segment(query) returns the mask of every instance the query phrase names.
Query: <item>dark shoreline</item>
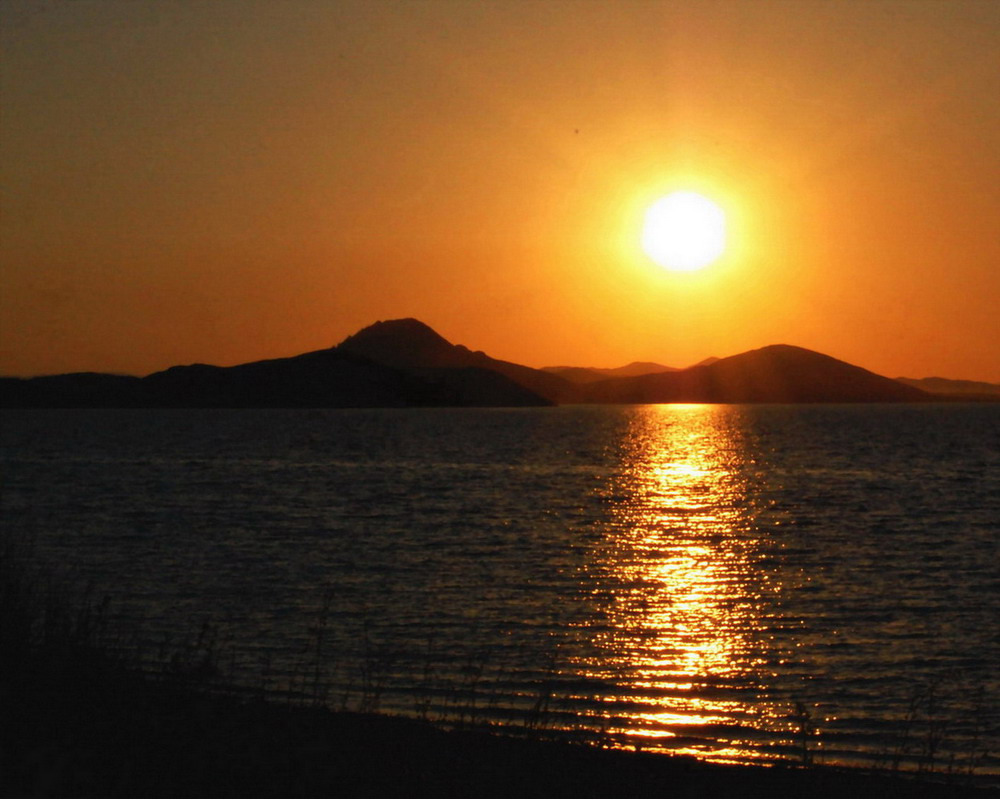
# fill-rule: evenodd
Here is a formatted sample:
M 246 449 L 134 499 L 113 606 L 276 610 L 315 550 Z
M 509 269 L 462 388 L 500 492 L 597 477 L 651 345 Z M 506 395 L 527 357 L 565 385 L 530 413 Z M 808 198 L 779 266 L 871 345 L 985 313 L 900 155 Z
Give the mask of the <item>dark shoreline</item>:
M 64 797 L 68 799 L 239 797 L 451 797 L 580 799 L 618 797 L 848 797 L 854 799 L 1000 797 L 1000 788 L 975 788 L 985 780 L 962 767 L 919 774 L 787 764 L 766 767 L 713 765 L 692 758 L 611 749 L 551 740 L 546 729 L 495 727 L 495 733 L 464 729 L 449 731 L 415 719 L 329 710 L 315 697 L 235 686 L 211 643 L 179 646 L 145 662 L 136 652 L 137 633 L 115 621 L 107 602 L 36 565 L 33 539 L 0 529 L 0 797 Z
M 621 374 L 621 370 L 539 369 L 498 359 L 450 342 L 416 318 L 377 321 L 329 349 L 224 367 L 201 364 L 178 365 L 144 376 L 83 372 L 22 378 L 0 376 L 0 406 L 11 408 L 329 408 L 404 407 L 539 407 L 568 404 L 751 403 L 872 403 L 970 401 L 1000 401 L 992 385 L 935 378 L 930 392 L 921 381 L 894 380 L 824 354 L 785 344 L 772 345 L 676 370 L 649 364 L 653 371 Z
M 938 798 L 1000 796 L 1000 790 L 964 786 L 965 775 L 952 775 L 953 784 L 919 780 L 907 775 L 882 775 L 827 767 L 766 767 L 710 765 L 690 758 L 602 749 L 592 746 L 465 731 L 446 731 L 417 720 L 285 705 L 275 700 L 206 692 L 191 680 L 157 681 L 85 653 L 66 650 L 31 659 L 0 681 L 0 796 L 5 797 L 303 797 L 532 797 L 765 797 Z

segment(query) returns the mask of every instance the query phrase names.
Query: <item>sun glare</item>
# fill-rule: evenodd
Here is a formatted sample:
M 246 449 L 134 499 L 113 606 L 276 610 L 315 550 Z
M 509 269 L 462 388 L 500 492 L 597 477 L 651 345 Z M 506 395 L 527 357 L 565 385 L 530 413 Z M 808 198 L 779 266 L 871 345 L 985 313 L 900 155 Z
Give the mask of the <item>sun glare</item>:
M 679 271 L 693 271 L 708 265 L 720 257 L 726 247 L 725 214 L 718 205 L 703 195 L 687 191 L 678 191 L 661 198 L 646 211 L 641 240 L 643 251 L 656 263 L 668 269 Z

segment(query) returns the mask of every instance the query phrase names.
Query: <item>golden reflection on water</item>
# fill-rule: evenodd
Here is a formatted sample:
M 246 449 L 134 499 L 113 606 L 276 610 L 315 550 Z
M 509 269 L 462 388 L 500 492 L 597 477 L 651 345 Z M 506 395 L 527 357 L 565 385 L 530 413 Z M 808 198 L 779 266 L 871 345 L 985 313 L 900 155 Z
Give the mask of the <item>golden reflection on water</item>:
M 766 577 L 752 566 L 753 458 L 736 410 L 717 406 L 648 406 L 635 408 L 622 453 L 622 469 L 610 491 L 611 533 L 587 568 L 587 581 L 604 614 L 591 625 L 592 655 L 576 665 L 585 676 L 616 685 L 615 695 L 602 695 L 595 715 L 602 718 L 610 733 L 627 742 L 645 741 L 647 745 L 722 759 L 753 756 L 736 743 L 707 746 L 713 725 L 743 725 L 744 729 L 766 727 L 768 711 L 751 699 L 761 666 L 762 594 Z

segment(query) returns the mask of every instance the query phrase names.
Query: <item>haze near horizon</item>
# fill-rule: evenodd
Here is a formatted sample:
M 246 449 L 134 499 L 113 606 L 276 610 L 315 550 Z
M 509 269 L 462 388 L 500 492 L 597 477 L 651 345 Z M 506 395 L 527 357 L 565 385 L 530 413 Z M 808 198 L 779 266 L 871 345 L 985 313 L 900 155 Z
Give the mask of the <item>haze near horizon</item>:
M 0 6 L 0 375 L 94 371 L 144 374 L 182 363 L 236 364 L 325 348 L 378 319 L 417 317 L 452 341 L 527 365 L 619 366 L 637 360 L 680 366 L 782 342 L 812 349 L 889 376 L 932 376 L 1000 382 L 1000 55 L 1000 4 L 991 2 L 656 2 L 590 3 L 221 2 L 210 4 L 23 3 L 6 1 Z M 644 214 L 657 200 L 679 190 L 705 196 L 726 213 L 727 246 L 719 259 L 694 272 L 667 272 L 640 245 Z

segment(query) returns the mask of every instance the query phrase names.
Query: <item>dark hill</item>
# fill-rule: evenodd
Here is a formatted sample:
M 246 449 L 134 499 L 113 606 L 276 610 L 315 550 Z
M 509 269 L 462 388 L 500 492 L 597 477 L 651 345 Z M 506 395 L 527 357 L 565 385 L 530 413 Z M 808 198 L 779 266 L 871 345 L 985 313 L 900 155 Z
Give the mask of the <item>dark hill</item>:
M 148 376 L 143 381 L 155 403 L 175 407 L 394 407 L 453 404 L 455 400 L 448 391 L 427 381 L 336 350 L 322 350 L 293 357 L 261 361 L 225 368 L 198 364 L 171 368 Z
M 541 370 L 493 358 L 480 351 L 472 351 L 462 345 L 453 345 L 425 324 L 415 319 L 409 318 L 378 322 L 345 339 L 336 350 L 365 357 L 381 364 L 419 374 L 428 369 L 476 368 L 488 370 L 504 376 L 530 391 L 554 403 L 571 401 L 576 397 L 575 387 L 565 379 Z
M 676 371 L 678 370 L 674 367 L 666 366 L 655 362 L 632 362 L 624 366 L 616 368 L 603 370 L 610 376 L 621 377 L 642 376 L 640 375 Z
M 899 377 L 895 380 L 905 385 L 920 389 L 927 392 L 955 399 L 984 400 L 1000 400 L 1000 384 L 966 380 L 957 380 L 938 377 L 930 377 L 918 379 Z
M 140 377 L 87 372 L 37 377 L 29 379 L 0 377 L 0 407 L 141 407 L 149 404 L 149 397 Z
M 574 383 L 583 384 L 595 382 L 612 378 L 638 376 L 663 372 L 676 371 L 675 368 L 652 362 L 633 362 L 625 366 L 614 368 L 580 367 L 556 366 L 544 367 L 543 371 L 555 374 Z
M 556 366 L 554 367 L 543 367 L 542 371 L 548 372 L 575 384 L 586 384 L 608 379 L 609 376 L 599 369 L 587 367 L 578 367 Z
M 204 365 L 176 366 L 143 378 L 95 374 L 78 374 L 28 379 L 0 378 L 0 406 L 9 407 L 382 407 L 461 406 L 545 406 L 549 402 L 502 375 L 482 368 L 428 369 L 418 374 L 381 364 L 359 355 L 333 348 L 296 356 L 225 367 Z
M 902 402 L 949 399 L 945 394 L 932 394 L 816 352 L 788 345 L 771 346 L 672 372 L 657 364 L 632 364 L 614 372 L 660 368 L 656 373 L 576 384 L 556 374 L 497 359 L 449 342 L 415 318 L 378 322 L 345 339 L 336 347 L 297 356 L 223 367 L 199 364 L 173 367 L 144 378 L 86 373 L 24 379 L 0 377 L 0 405 L 7 407 L 359 407 L 456 406 L 526 406 L 562 403 L 659 403 L 682 402 L 729 403 Z
M 822 402 L 905 402 L 931 399 L 925 392 L 825 355 L 790 345 L 773 345 L 675 372 L 599 382 L 584 388 L 586 402 L 633 403 L 705 402 L 712 403 L 799 403 Z
M 348 337 L 335 348 L 340 351 L 355 353 L 377 362 L 398 368 L 429 367 L 448 367 L 469 365 L 456 353 L 459 349 L 446 340 L 429 326 L 413 318 L 377 322 Z

